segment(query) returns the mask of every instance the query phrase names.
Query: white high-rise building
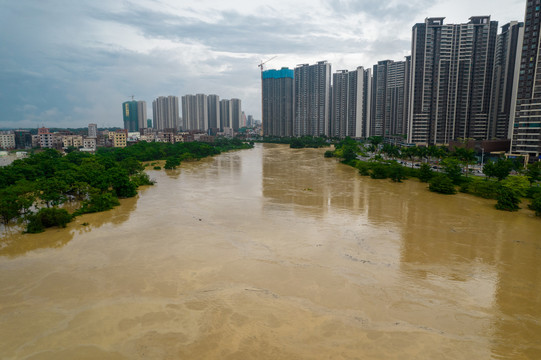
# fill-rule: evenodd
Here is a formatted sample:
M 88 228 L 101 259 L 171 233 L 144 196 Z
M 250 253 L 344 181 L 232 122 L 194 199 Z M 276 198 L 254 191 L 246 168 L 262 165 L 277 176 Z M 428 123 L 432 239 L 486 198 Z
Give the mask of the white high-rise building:
M 161 96 L 153 101 L 153 123 L 154 129 L 158 130 L 171 129 L 178 129 L 179 125 L 179 102 L 178 97 L 174 96 Z

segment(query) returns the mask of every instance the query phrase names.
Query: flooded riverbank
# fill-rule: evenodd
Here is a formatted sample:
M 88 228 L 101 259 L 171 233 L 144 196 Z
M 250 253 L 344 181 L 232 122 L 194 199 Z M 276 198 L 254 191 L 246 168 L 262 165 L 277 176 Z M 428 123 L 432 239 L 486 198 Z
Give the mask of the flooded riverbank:
M 52 229 L 42 234 L 3 236 L 0 251 L 0 347 L 4 359 L 99 359 L 191 359 L 198 358 L 233 359 L 261 358 L 266 359 L 440 359 L 535 359 L 541 357 L 541 223 L 528 209 L 513 213 L 495 211 L 493 201 L 460 194 L 451 197 L 430 193 L 425 185 L 413 180 L 398 184 L 361 177 L 356 170 L 323 157 L 323 149 L 290 149 L 284 145 L 259 144 L 253 149 L 226 153 L 182 166 L 175 171 L 148 171 L 158 184 L 142 189 L 137 198 L 123 200 L 120 206 L 108 212 L 81 216 L 65 229 Z

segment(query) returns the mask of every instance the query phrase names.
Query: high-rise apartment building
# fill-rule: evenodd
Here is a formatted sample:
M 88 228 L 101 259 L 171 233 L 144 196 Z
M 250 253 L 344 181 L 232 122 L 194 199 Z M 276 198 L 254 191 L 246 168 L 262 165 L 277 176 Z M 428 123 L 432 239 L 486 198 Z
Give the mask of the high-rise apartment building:
M 283 68 L 279 70 L 267 70 L 262 73 L 262 98 L 263 136 L 284 136 L 289 137 L 293 136 L 294 106 L 294 71 L 287 68 Z M 253 118 L 249 117 L 249 126 L 253 126 Z
M 502 32 L 497 37 L 491 105 L 487 139 L 511 139 L 512 135 L 512 128 L 510 124 L 514 123 L 520 66 L 520 60 L 524 31 L 524 27 L 522 22 L 514 21 L 502 26 Z
M 242 116 L 242 112 L 241 101 L 242 100 L 234 98 L 230 100 L 231 114 L 231 126 L 235 132 L 239 130 L 242 119 L 241 121 Z
M 413 26 L 410 88 L 411 92 L 409 114 L 410 124 L 407 141 L 420 144 L 447 144 L 452 140 L 460 138 L 486 139 L 488 131 L 495 48 L 498 22 L 490 20 L 490 16 L 474 16 L 465 24 L 444 24 L 444 18 L 427 18 L 424 23 L 419 23 Z
M 230 100 L 226 99 L 222 99 L 221 101 L 220 99 L 220 123 L 221 127 L 220 130 L 224 131 L 224 128 L 232 128 L 232 109 Z
M 409 95 L 409 82 L 411 62 L 411 57 L 407 56 L 405 61 L 398 61 L 386 60 L 380 61 L 374 67 L 372 107 L 373 107 L 372 118 L 369 136 L 382 136 L 386 137 L 407 134 Z
M 511 149 L 512 153 L 529 156 L 530 160 L 535 159 L 541 159 L 541 117 L 538 115 L 541 114 L 541 76 L 540 31 L 541 4 L 539 0 L 527 0 L 524 23 L 524 32 L 523 43 L 521 49 L 521 54 L 515 118 L 512 129 L 512 136 Z
M 154 129 L 159 130 L 169 129 L 173 129 L 177 130 L 179 126 L 179 102 L 178 97 L 174 96 L 161 96 L 153 101 L 153 121 Z
M 331 130 L 331 136 L 339 137 L 343 138 L 347 136 L 355 138 L 367 137 L 367 132 L 370 122 L 371 100 L 371 73 L 370 69 L 364 70 L 364 67 L 359 67 L 354 71 L 341 70 L 333 74 L 332 99 Z
M 206 131 L 208 128 L 209 119 L 208 116 L 208 102 L 207 95 L 203 94 L 199 94 L 195 95 L 186 95 L 182 97 L 182 110 L 183 126 L 183 130 L 197 130 Z
M 317 136 L 330 134 L 331 78 L 331 65 L 325 61 L 321 61 L 316 64 L 312 65 L 305 64 L 297 66 L 294 71 L 294 80 L 295 114 L 293 132 L 293 136 L 301 136 L 306 135 Z
M 138 131 L 138 106 L 137 101 L 131 100 L 133 101 L 127 101 L 122 104 L 123 116 L 123 125 L 125 130 L 132 131 Z
M 147 122 L 147 108 L 146 101 L 137 101 L 137 130 L 134 131 L 138 131 L 146 127 Z
M 217 132 L 220 128 L 220 99 L 218 95 L 212 94 L 207 96 L 208 108 L 208 128 L 212 130 L 213 132 Z

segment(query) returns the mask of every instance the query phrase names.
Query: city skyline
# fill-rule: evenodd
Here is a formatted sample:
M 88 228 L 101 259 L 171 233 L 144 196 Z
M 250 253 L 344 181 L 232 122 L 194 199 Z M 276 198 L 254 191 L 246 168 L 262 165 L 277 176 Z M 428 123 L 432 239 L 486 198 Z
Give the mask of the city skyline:
M 71 3 L 26 1 L 13 3 L 3 2 L 0 6 L 0 28 L 5 35 L 0 41 L 0 109 L 0 127 L 35 127 L 44 124 L 50 127 L 82 127 L 89 123 L 97 123 L 101 126 L 122 126 L 122 114 L 118 105 L 130 99 L 132 95 L 148 103 L 161 94 L 180 96 L 191 93 L 217 93 L 226 98 L 241 98 L 246 113 L 261 118 L 261 87 L 258 63 L 275 56 L 265 69 L 287 67 L 326 60 L 337 70 L 355 70 L 359 65 L 369 69 L 380 60 L 403 61 L 411 48 L 411 27 L 431 16 L 446 17 L 446 23 L 463 23 L 473 15 L 489 15 L 501 25 L 513 20 L 524 20 L 525 1 L 434 2 L 421 0 L 407 3 L 301 1 L 293 4 L 277 1 L 273 5 L 240 1 L 233 3 L 204 2 L 188 5 L 165 1 L 136 1 L 113 4 L 106 2 L 85 2 Z

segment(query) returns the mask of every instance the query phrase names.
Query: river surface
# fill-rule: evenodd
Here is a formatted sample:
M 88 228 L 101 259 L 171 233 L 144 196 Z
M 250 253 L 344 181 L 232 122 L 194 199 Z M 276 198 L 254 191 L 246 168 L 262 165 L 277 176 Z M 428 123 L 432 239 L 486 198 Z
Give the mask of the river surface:
M 84 215 L 64 229 L 52 229 L 37 235 L 20 235 L 13 229 L 5 230 L 0 241 L 0 359 L 541 359 L 541 220 L 525 209 L 512 213 L 494 210 L 494 202 L 462 194 L 447 196 L 428 192 L 426 185 L 413 180 L 398 184 L 359 176 L 354 169 L 322 156 L 325 149 L 290 149 L 284 145 L 257 144 L 254 149 L 231 152 L 182 166 L 174 171 L 148 171 L 157 185 L 141 189 L 137 198 L 122 200 L 120 206 L 108 212 Z

